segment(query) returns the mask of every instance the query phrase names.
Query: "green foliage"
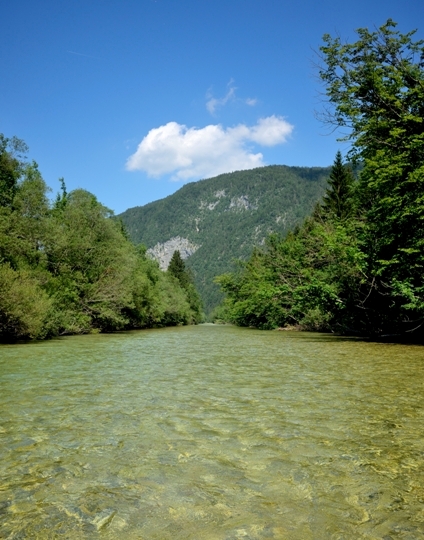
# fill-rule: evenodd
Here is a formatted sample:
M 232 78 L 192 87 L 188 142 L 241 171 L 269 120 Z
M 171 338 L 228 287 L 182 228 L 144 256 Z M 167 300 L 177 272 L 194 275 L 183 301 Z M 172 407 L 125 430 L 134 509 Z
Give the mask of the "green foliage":
M 28 149 L 24 142 L 15 137 L 9 139 L 0 134 L 0 206 L 11 206 L 16 190 L 18 181 L 21 175 L 23 166 L 22 155 L 26 153 Z
M 156 263 L 146 258 L 146 248 L 137 248 L 129 241 L 122 224 L 112 219 L 113 213 L 96 200 L 95 196 L 81 189 L 67 193 L 65 183 L 61 178 L 61 191 L 52 206 L 47 197 L 48 190 L 35 162 L 31 164 L 19 160 L 9 152 L 10 142 L 2 136 L 0 140 L 3 154 L 0 158 L 8 167 L 13 164 L 14 182 L 3 190 L 3 203 L 0 207 L 0 340 L 39 338 L 57 335 L 192 323 L 198 321 L 197 311 L 193 309 L 187 290 L 174 278 L 161 271 Z M 16 150 L 23 147 L 13 138 L 12 150 Z
M 224 324 L 229 321 L 231 317 L 230 316 L 227 305 L 224 301 L 221 304 L 214 308 L 210 315 L 210 321 L 214 323 L 215 324 Z
M 249 261 L 233 274 L 227 274 L 216 278 L 227 295 L 226 306 L 229 320 L 242 326 L 253 326 L 266 329 L 293 325 L 312 330 L 327 330 L 336 327 L 340 330 L 347 329 L 350 323 L 353 292 L 361 281 L 364 259 L 354 238 L 343 226 L 326 221 L 319 222 L 313 219 L 308 219 L 303 226 L 283 238 L 275 235 L 268 237 L 265 248 L 255 250 Z
M 358 29 L 359 40 L 349 45 L 325 35 L 321 49 L 324 65 L 320 72 L 331 108 L 326 111 L 326 121 L 349 132 L 343 139 L 352 141 L 350 157 L 361 163 L 362 169 L 356 186 L 338 153 L 331 173 L 327 190 L 321 205 L 316 207 L 312 217 L 285 238 L 269 237 L 265 248 L 254 252 L 249 261 L 238 272 L 221 276 L 218 281 L 227 294 L 226 307 L 229 318 L 238 324 L 270 328 L 294 324 L 306 329 L 351 332 L 377 336 L 418 334 L 418 339 L 423 339 L 424 311 L 424 120 L 424 47 L 422 41 L 412 42 L 413 32 L 402 34 L 394 30 L 397 24 L 390 20 L 375 32 Z
M 60 178 L 59 180 L 61 184 L 61 193 L 57 194 L 55 202 L 54 207 L 55 210 L 60 211 L 64 209 L 67 203 L 67 192 L 66 185 L 64 179 L 65 178 Z
M 175 250 L 172 256 L 166 272 L 177 279 L 181 287 L 185 290 L 188 303 L 192 312 L 193 320 L 197 323 L 201 321 L 203 316 L 201 299 L 195 287 L 191 271 L 186 268 L 184 261 L 181 257 L 180 250 Z
M 323 194 L 330 169 L 276 166 L 271 166 L 244 171 L 240 171 L 185 185 L 173 195 L 145 206 L 132 208 L 120 215 L 132 240 L 136 243 L 142 242 L 149 248 L 178 236 L 186 238 L 200 248 L 185 261 L 186 267 L 192 271 L 196 288 L 200 293 L 207 314 L 224 298 L 218 287 L 213 280 L 215 276 L 231 270 L 233 259 L 247 259 L 253 247 L 261 245 L 268 234 L 273 231 L 283 234 L 302 222 Z
M 51 306 L 51 302 L 47 295 L 42 289 L 40 281 L 30 270 L 13 270 L 9 264 L 0 264 L 0 324 L 1 338 L 5 340 L 26 339 L 40 337 L 44 337 L 46 330 L 46 322 Z
M 185 288 L 189 285 L 191 281 L 189 276 L 186 270 L 185 264 L 182 258 L 179 250 L 175 250 L 172 256 L 167 269 L 168 273 L 172 275 L 177 278 L 181 285 Z
M 322 207 L 323 213 L 334 219 L 341 221 L 345 220 L 352 216 L 354 211 L 353 200 L 353 192 L 354 178 L 351 170 L 343 164 L 341 152 L 338 151 L 332 168 L 328 182 L 328 187 L 323 198 Z
M 364 168 L 360 176 L 358 202 L 363 211 L 364 227 L 363 236 L 364 250 L 369 258 L 367 271 L 370 292 L 366 306 L 374 326 L 383 331 L 393 332 L 413 328 L 423 316 L 420 306 L 423 300 L 422 272 L 424 261 L 424 49 L 424 41 L 413 41 L 414 32 L 403 34 L 395 30 L 397 24 L 390 20 L 373 33 L 363 28 L 358 30 L 359 40 L 351 44 L 342 44 L 339 38 L 324 37 L 325 45 L 321 48 L 326 66 L 320 73 L 327 87 L 327 94 L 334 111 L 329 118 L 336 125 L 351 128 L 346 138 L 352 140 L 352 156 L 364 162 Z

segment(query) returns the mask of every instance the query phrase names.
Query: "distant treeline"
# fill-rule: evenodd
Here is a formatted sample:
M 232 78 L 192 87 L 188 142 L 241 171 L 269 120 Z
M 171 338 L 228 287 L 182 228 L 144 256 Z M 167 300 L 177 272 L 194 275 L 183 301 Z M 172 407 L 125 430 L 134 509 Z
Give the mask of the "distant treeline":
M 183 267 L 176 273 L 160 271 L 157 263 L 145 257 L 145 248 L 131 243 L 121 222 L 114 220 L 112 211 L 100 204 L 94 195 L 82 189 L 67 193 L 64 181 L 60 192 L 53 203 L 48 200 L 48 189 L 35 162 L 30 163 L 25 159 L 26 145 L 15 137 L 9 139 L 0 133 L 0 340 L 7 341 L 103 331 L 197 323 L 202 317 L 200 300 L 189 277 L 185 276 Z
M 325 120 L 331 124 L 351 131 L 346 137 L 352 144 L 348 157 L 361 164 L 359 178 L 355 179 L 348 166 L 343 164 L 341 153 L 337 154 L 325 196 L 313 213 L 302 225 L 284 237 L 270 235 L 264 248 L 255 249 L 247 263 L 241 263 L 237 271 L 219 277 L 218 281 L 227 295 L 225 303 L 215 315 L 240 325 L 267 328 L 294 326 L 309 330 L 333 331 L 372 336 L 399 336 L 423 339 L 424 311 L 424 43 L 411 41 L 413 33 L 401 34 L 395 30 L 396 24 L 390 20 L 376 32 L 358 29 L 359 41 L 348 45 L 326 35 L 321 50 L 321 78 L 325 84 L 328 102 Z

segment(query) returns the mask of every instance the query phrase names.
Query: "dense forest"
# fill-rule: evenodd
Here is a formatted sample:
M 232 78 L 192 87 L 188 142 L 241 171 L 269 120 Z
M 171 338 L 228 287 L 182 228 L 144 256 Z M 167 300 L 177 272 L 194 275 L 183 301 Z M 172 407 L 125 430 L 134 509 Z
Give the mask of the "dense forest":
M 423 339 L 424 303 L 424 41 L 413 41 L 414 32 L 402 34 L 396 30 L 396 23 L 390 20 L 376 31 L 358 29 L 358 41 L 349 44 L 325 34 L 320 56 L 321 65 L 319 73 L 325 87 L 328 105 L 323 119 L 346 134 L 343 140 L 350 142 L 349 160 L 360 164 L 360 174 L 356 180 L 338 152 L 333 166 L 325 196 L 305 222 L 285 236 L 269 235 L 264 248 L 256 248 L 246 263 L 240 263 L 236 271 L 220 276 L 218 280 L 227 297 L 219 315 L 240 325 L 267 328 L 296 326 L 304 329 L 330 331 L 373 336 L 399 336 Z
M 199 248 L 185 262 L 192 271 L 207 314 L 222 301 L 223 296 L 213 279 L 218 275 L 230 271 L 235 258 L 247 259 L 255 245 L 260 246 L 271 231 L 284 234 L 303 221 L 323 194 L 330 169 L 322 167 L 293 167 L 274 165 L 255 169 L 223 174 L 216 177 L 186 184 L 175 193 L 161 200 L 155 201 L 144 206 L 131 208 L 120 215 L 132 240 L 152 248 L 158 243 L 164 243 L 174 237 L 183 237 Z
M 144 246 L 137 247 L 129 240 L 122 223 L 113 218 L 113 213 L 96 200 L 95 196 L 81 188 L 67 194 L 65 182 L 53 203 L 48 198 L 48 189 L 35 162 L 29 163 L 25 157 L 28 149 L 23 141 L 0 134 L 0 340 L 6 341 L 102 331 L 196 323 L 202 319 L 201 303 L 189 276 L 180 264 L 178 272 L 162 272 L 155 262 L 146 257 Z

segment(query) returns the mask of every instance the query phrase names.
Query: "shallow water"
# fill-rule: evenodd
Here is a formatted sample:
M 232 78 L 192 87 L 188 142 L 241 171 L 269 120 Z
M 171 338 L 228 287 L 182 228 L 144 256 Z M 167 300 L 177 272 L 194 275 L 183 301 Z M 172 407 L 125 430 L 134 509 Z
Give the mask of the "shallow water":
M 0 538 L 21 539 L 73 538 L 178 539 L 288 539 L 292 540 L 348 539 L 424 539 L 424 347 L 377 344 L 325 335 L 288 332 L 266 332 L 230 327 L 204 326 L 65 338 L 47 342 L 0 347 Z

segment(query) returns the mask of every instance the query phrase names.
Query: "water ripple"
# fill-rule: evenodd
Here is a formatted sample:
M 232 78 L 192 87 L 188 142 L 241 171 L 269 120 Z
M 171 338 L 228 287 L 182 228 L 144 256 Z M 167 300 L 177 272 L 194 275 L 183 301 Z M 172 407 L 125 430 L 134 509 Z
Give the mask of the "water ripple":
M 40 343 L 0 347 L 0 538 L 60 538 L 192 539 L 219 540 L 283 538 L 292 540 L 348 539 L 424 539 L 424 443 L 421 430 L 424 423 L 424 348 L 410 346 L 368 343 L 325 335 L 260 331 L 206 325 L 202 326 L 66 338 Z

